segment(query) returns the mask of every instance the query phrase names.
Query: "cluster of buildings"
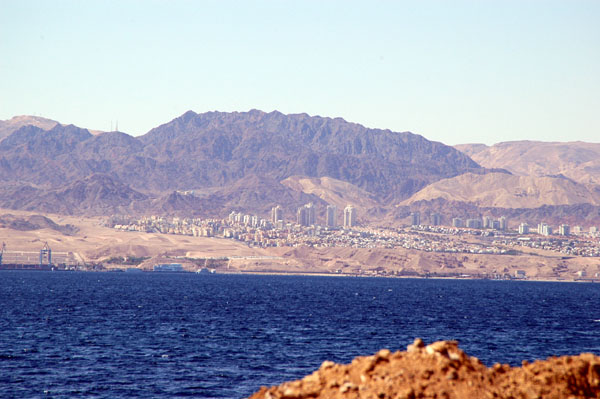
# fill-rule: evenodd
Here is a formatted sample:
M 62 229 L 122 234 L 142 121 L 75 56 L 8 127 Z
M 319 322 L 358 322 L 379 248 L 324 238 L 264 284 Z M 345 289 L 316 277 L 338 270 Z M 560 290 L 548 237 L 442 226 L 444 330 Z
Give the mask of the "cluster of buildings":
M 314 204 L 311 202 L 298 208 L 296 214 L 296 225 L 307 227 L 317 225 L 315 213 L 316 213 Z M 349 228 L 356 227 L 357 223 L 357 213 L 355 208 L 348 204 L 343 211 L 343 228 Z M 337 218 L 338 214 L 336 205 L 327 205 L 324 226 L 331 228 L 335 228 L 339 227 Z M 283 210 L 280 206 L 276 206 L 271 209 L 271 222 L 275 228 L 283 229 L 284 224 L 283 215 Z
M 492 229 L 502 231 L 506 231 L 508 227 L 508 223 L 507 218 L 503 216 L 496 220 L 487 216 L 480 218 L 472 218 L 464 220 L 460 218 L 452 218 L 452 226 L 458 228 L 464 227 L 468 228 L 477 229 Z
M 488 216 L 481 217 L 465 219 L 457 217 L 452 218 L 451 225 L 455 228 L 488 229 L 504 231 L 508 228 L 508 220 L 503 216 L 496 220 Z M 420 212 L 412 212 L 410 215 L 410 226 L 420 226 L 428 223 L 421 223 L 421 216 Z M 429 226 L 438 226 L 442 225 L 442 216 L 438 213 L 433 213 L 429 215 Z
M 458 217 L 453 217 L 451 223 L 452 227 L 457 228 L 486 229 L 491 229 L 505 231 L 508 227 L 508 220 L 503 216 L 496 220 L 488 216 L 465 219 Z M 428 223 L 421 223 L 421 216 L 420 212 L 412 212 L 410 215 L 410 226 L 420 226 Z M 442 216 L 438 213 L 433 213 L 429 215 L 429 226 L 438 226 L 442 225 Z
M 545 236 L 549 236 L 554 234 L 554 231 L 552 227 L 545 223 L 539 223 L 536 230 L 537 234 Z M 568 236 L 571 234 L 570 230 L 570 226 L 565 224 L 561 224 L 558 228 L 558 235 L 563 236 Z M 521 223 L 518 228 L 519 234 L 529 234 L 530 230 L 527 223 Z
M 556 235 L 560 236 L 581 235 L 587 235 L 591 237 L 600 237 L 600 233 L 597 227 L 593 226 L 589 228 L 589 233 L 585 233 L 581 226 L 575 226 L 572 230 L 568 224 L 559 224 L 556 229 L 546 223 L 542 222 L 537 225 L 536 228 L 532 228 L 526 223 L 520 223 L 517 229 L 518 233 L 522 235 L 532 234 L 536 233 L 543 236 L 549 236 Z M 457 217 L 452 218 L 451 222 L 451 226 L 458 229 L 462 228 L 473 229 L 491 229 L 499 231 L 508 231 L 508 220 L 505 216 L 495 219 L 488 216 L 478 217 L 465 219 Z M 428 222 L 422 223 L 420 212 L 412 212 L 410 215 L 410 225 L 414 227 L 427 225 L 430 226 L 442 226 L 442 216 L 436 212 L 429 215 Z
M 270 220 L 262 219 L 254 215 L 245 215 L 239 212 L 232 211 L 225 222 L 222 231 L 223 237 L 231 238 L 248 243 L 248 245 L 265 247 L 274 246 L 314 245 L 318 242 L 323 241 L 323 237 L 331 235 L 331 232 L 339 230 L 337 206 L 329 204 L 326 209 L 324 224 L 317 223 L 317 209 L 313 203 L 309 203 L 297 208 L 295 221 L 285 221 L 283 208 L 279 205 L 272 208 L 270 214 Z M 343 221 L 342 226 L 345 232 L 357 226 L 357 213 L 355 208 L 349 205 L 343 209 Z
M 126 217 L 112 217 L 107 224 L 117 230 L 130 231 L 137 231 L 151 233 L 186 235 L 198 237 L 209 237 L 217 235 L 222 231 L 221 227 L 223 223 L 220 219 L 181 218 L 177 217 L 170 218 L 153 215 L 153 216 L 142 217 L 139 219 L 133 219 Z
M 545 223 L 539 223 L 536 230 L 537 234 L 545 236 L 557 235 L 561 236 L 580 235 L 585 234 L 581 226 L 575 226 L 572 231 L 569 225 L 563 224 L 559 225 L 556 233 L 552 227 Z M 518 228 L 519 234 L 527 234 L 531 233 L 531 232 L 527 223 L 521 223 Z M 589 237 L 598 237 L 599 235 L 598 228 L 592 225 L 589 230 Z
M 314 203 L 308 203 L 298 208 L 295 221 L 285 221 L 282 207 L 276 206 L 271 209 L 270 220 L 259 216 L 232 211 L 226 219 L 210 219 L 149 216 L 136 219 L 125 217 L 114 217 L 106 223 L 117 230 L 169 234 L 186 235 L 198 237 L 205 237 L 220 236 L 226 238 L 231 238 L 261 246 L 287 245 L 290 240 L 294 241 L 303 236 L 318 237 L 323 229 L 334 230 L 341 228 L 349 229 L 357 227 L 357 212 L 355 208 L 349 205 L 344 208 L 342 216 L 342 227 L 338 221 L 338 211 L 336 205 L 328 205 L 325 214 L 324 225 L 317 223 L 316 216 L 317 211 Z
M 442 225 L 440 214 L 429 215 L 430 224 L 422 223 L 420 212 L 413 212 L 410 216 L 411 227 L 396 229 L 357 227 L 357 214 L 354 207 L 348 206 L 343 209 L 341 224 L 338 220 L 338 208 L 334 205 L 327 205 L 322 224 L 317 223 L 317 209 L 312 202 L 297 208 L 295 220 L 284 220 L 284 212 L 280 206 L 272 207 L 269 219 L 233 211 L 224 219 L 165 218 L 156 216 L 144 217 L 137 220 L 114 220 L 111 226 L 119 230 L 153 232 L 199 236 L 214 236 L 238 240 L 246 243 L 250 246 L 268 247 L 277 246 L 344 247 L 369 248 L 398 248 L 413 249 L 430 252 L 501 254 L 512 248 L 527 247 L 543 249 L 570 255 L 585 256 L 600 256 L 600 246 L 597 239 L 600 235 L 594 226 L 585 235 L 578 225 L 571 230 L 567 224 L 558 226 L 558 235 L 553 235 L 553 229 L 545 223 L 539 223 L 537 230 L 530 231 L 526 223 L 520 223 L 518 231 L 508 229 L 508 220 L 504 216 L 497 219 L 489 217 L 467 219 L 464 224 L 460 218 L 452 218 L 452 227 Z M 481 236 L 475 243 L 467 236 Z

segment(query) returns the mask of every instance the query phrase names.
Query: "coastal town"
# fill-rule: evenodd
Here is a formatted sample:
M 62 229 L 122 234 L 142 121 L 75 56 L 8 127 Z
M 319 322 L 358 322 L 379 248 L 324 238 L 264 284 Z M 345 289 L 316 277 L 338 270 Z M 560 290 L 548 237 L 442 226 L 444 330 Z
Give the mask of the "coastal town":
M 559 225 L 555 231 L 545 223 L 540 223 L 536 229 L 529 229 L 526 223 L 520 223 L 516 229 L 509 228 L 508 220 L 503 217 L 496 220 L 486 216 L 464 220 L 457 218 L 452 218 L 452 226 L 440 225 L 441 216 L 437 214 L 430 215 L 429 222 L 422 222 L 419 212 L 412 212 L 405 226 L 396 228 L 358 226 L 355 207 L 349 206 L 343 210 L 343 223 L 337 224 L 337 208 L 331 205 L 327 207 L 324 224 L 315 223 L 315 206 L 310 203 L 298 208 L 296 221 L 283 221 L 281 208 L 277 206 L 272 209 L 270 219 L 233 211 L 224 219 L 209 219 L 150 216 L 139 218 L 112 217 L 107 223 L 116 230 L 185 235 L 200 237 L 216 237 L 241 241 L 251 247 L 311 247 L 315 248 L 332 247 L 407 249 L 439 253 L 512 254 L 529 250 L 549 251 L 563 256 L 600 257 L 600 233 L 597 227 L 591 227 L 586 232 L 579 226 Z
M 86 228 L 77 234 L 86 240 L 90 237 L 104 237 L 95 244 L 79 240 L 74 236 L 48 240 L 41 231 L 37 238 L 10 240 L 0 249 L 0 268 L 8 269 L 118 271 L 198 271 L 224 273 L 309 273 L 366 276 L 431 277 L 502 279 L 536 279 L 594 281 L 600 280 L 600 235 L 596 226 L 572 227 L 564 224 L 555 227 L 542 222 L 530 229 L 524 222 L 486 216 L 461 219 L 413 211 L 397 226 L 382 226 L 360 220 L 357 208 L 348 205 L 340 211 L 333 204 L 319 210 L 312 202 L 295 209 L 294 215 L 278 206 L 272 208 L 268 217 L 231 210 L 226 218 L 197 218 L 154 216 L 114 216 L 89 221 Z M 22 247 L 22 242 L 32 242 L 28 247 Z

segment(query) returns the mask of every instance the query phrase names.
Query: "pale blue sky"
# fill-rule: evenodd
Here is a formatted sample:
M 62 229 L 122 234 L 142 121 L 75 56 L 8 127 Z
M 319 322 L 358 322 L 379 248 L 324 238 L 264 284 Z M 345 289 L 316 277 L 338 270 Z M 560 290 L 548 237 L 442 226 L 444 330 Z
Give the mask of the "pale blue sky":
M 449 144 L 473 142 L 492 143 L 511 140 L 582 141 L 600 142 L 600 1 L 569 0 L 559 1 L 506 0 L 490 1 L 193 1 L 0 0 L 0 120 L 23 114 L 34 114 L 92 129 L 108 130 L 117 119 L 120 130 L 137 136 L 190 110 L 197 112 L 261 110 L 338 117 L 370 127 L 412 132 Z

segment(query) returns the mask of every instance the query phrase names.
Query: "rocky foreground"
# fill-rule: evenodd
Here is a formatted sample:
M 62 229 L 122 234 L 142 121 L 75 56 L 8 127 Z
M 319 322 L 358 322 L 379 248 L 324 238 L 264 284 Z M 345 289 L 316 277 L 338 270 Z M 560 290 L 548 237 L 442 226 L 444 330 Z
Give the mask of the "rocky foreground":
M 421 398 L 459 398 L 463 399 L 502 398 L 551 398 L 555 399 L 600 398 L 600 357 L 587 353 L 576 356 L 555 357 L 531 363 L 524 361 L 521 368 L 498 364 L 488 368 L 475 357 L 470 357 L 460 350 L 456 341 L 438 341 L 427 346 L 418 338 L 406 351 L 393 353 L 385 348 L 372 356 L 355 358 L 348 366 L 325 361 L 319 369 L 301 380 L 284 383 L 277 387 L 263 387 L 250 399 L 301 398 L 389 398 L 398 399 Z

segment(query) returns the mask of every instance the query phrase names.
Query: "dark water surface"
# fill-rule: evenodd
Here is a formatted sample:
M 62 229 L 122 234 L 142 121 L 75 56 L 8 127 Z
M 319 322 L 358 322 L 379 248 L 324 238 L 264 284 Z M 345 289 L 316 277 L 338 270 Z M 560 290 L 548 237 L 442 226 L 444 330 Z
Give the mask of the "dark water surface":
M 401 351 L 417 336 L 428 342 L 443 339 L 458 339 L 463 350 L 490 365 L 496 362 L 520 364 L 521 360 L 584 352 L 600 353 L 600 284 L 385 279 L 281 276 L 254 276 L 136 273 L 73 273 L 0 271 L 0 392 L 2 397 L 54 397 L 241 398 L 249 395 L 260 387 L 302 377 L 317 368 L 325 360 L 348 363 L 354 356 L 371 354 L 382 348 Z

